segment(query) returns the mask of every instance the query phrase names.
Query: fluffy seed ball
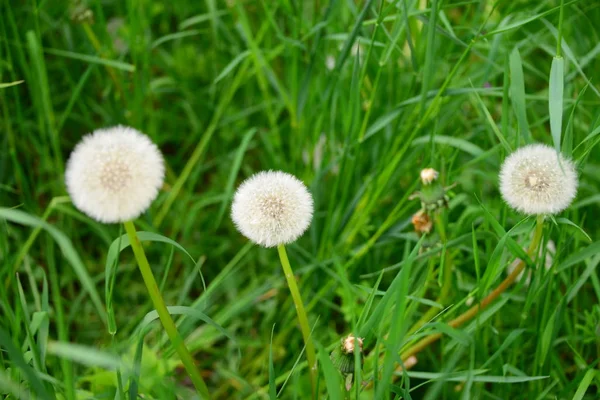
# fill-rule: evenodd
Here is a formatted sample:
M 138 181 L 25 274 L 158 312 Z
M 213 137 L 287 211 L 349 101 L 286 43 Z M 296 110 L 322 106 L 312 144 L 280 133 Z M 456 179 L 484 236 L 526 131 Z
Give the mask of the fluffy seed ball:
M 265 247 L 272 247 L 293 242 L 304 233 L 311 223 L 313 211 L 313 200 L 305 185 L 293 175 L 278 171 L 264 171 L 256 174 L 244 181 L 240 186 L 235 194 L 232 207 L 232 218 L 237 228 L 245 237 L 258 244 Z
M 134 219 L 147 210 L 156 197 L 164 179 L 164 164 L 162 155 L 158 148 L 147 136 L 132 128 L 120 126 L 97 130 L 83 137 L 72 152 L 68 161 L 65 176 L 67 190 L 75 206 L 93 219 L 105 223 L 123 222 Z
M 541 144 L 532 144 L 521 148 L 510 155 L 503 163 L 500 173 L 500 190 L 503 198 L 511 207 L 526 214 L 556 214 L 569 206 L 576 195 L 578 183 L 577 175 L 574 164 L 551 147 Z

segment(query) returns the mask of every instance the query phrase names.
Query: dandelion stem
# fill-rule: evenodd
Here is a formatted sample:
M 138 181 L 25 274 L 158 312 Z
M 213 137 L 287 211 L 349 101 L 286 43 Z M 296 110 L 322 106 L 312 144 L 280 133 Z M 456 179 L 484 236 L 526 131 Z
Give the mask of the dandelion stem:
M 313 395 L 315 393 L 316 377 L 316 355 L 313 343 L 310 337 L 310 328 L 307 316 L 297 284 L 284 245 L 280 243 L 277 247 L 281 263 L 296 310 L 302 333 L 306 349 L 306 353 L 310 374 L 312 390 Z
M 443 306 L 443 304 L 450 293 L 450 290 L 452 286 L 452 269 L 453 261 L 449 251 L 447 251 L 444 258 L 442 267 L 443 271 L 443 281 L 440 293 L 435 302 Z M 408 330 L 407 335 L 411 335 L 436 316 L 439 312 L 439 308 L 433 306 Z M 447 243 L 447 237 L 445 231 L 445 227 L 440 213 L 436 213 L 434 218 L 436 229 L 443 244 Z
M 134 225 L 132 221 L 126 221 L 124 226 L 127 233 L 137 262 L 144 281 L 160 320 L 173 346 L 179 355 L 184 366 L 191 379 L 194 386 L 202 398 L 210 398 L 208 389 L 191 355 L 179 333 L 163 299 L 138 236 Z
M 489 305 L 505 291 L 509 286 L 513 284 L 527 264 L 521 260 L 517 266 L 508 277 L 479 303 L 448 323 L 451 328 L 457 328 L 473 318 L 481 311 Z M 418 353 L 434 342 L 441 338 L 442 334 L 434 334 L 424 338 L 409 348 L 401 354 L 402 361 L 406 361 L 409 357 Z M 536 253 L 543 236 L 543 215 L 538 215 L 535 232 L 527 253 L 529 257 L 533 257 Z

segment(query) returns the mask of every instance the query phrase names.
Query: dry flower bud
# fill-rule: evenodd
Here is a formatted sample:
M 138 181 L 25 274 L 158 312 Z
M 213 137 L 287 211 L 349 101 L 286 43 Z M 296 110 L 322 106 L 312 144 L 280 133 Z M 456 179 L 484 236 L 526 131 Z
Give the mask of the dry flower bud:
M 424 185 L 428 185 L 430 184 L 438 178 L 439 174 L 439 172 L 432 168 L 426 168 L 422 170 L 421 169 L 420 176 L 421 180 Z
M 428 214 L 422 209 L 413 215 L 412 219 L 412 223 L 416 232 L 421 235 L 422 234 L 427 234 L 431 232 L 432 226 L 433 224 Z

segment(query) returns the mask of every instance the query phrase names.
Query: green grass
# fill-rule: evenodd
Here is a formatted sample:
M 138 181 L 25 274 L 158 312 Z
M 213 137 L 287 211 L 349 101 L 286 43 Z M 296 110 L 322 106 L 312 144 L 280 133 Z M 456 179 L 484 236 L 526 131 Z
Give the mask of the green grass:
M 253 246 L 236 231 L 228 215 L 234 189 L 245 178 L 260 170 L 285 170 L 304 180 L 315 198 L 315 218 L 305 236 L 287 248 L 305 305 L 318 355 L 318 399 L 597 399 L 600 394 L 600 281 L 597 270 L 600 259 L 600 58 L 600 3 L 585 0 L 361 1 L 339 0 L 153 1 L 0 1 L 0 397 L 50 399 L 194 398 L 193 386 L 160 323 L 120 225 L 101 225 L 79 212 L 65 195 L 64 162 L 81 136 L 97 128 L 124 123 L 146 132 L 164 153 L 167 165 L 166 184 L 149 211 L 135 221 L 147 256 L 168 307 L 214 398 L 310 398 L 311 384 L 301 332 L 276 250 Z M 551 240 L 557 249 L 547 270 L 544 257 L 525 257 L 536 222 L 509 209 L 498 194 L 498 169 L 509 152 L 529 142 L 543 142 L 573 156 L 581 181 L 574 205 L 544 225 L 543 245 Z M 419 241 L 409 221 L 421 205 L 408 197 L 419 188 L 419 171 L 426 167 L 437 168 L 445 185 L 456 184 L 433 232 Z M 498 286 L 515 257 L 523 257 L 531 274 L 529 286 L 522 279 L 467 323 L 456 327 L 450 322 Z M 363 355 L 355 360 L 355 383 L 349 393 L 328 355 L 341 338 L 353 332 L 365 338 Z M 417 354 L 417 364 L 405 371 L 396 370 L 402 351 L 433 333 L 442 337 Z

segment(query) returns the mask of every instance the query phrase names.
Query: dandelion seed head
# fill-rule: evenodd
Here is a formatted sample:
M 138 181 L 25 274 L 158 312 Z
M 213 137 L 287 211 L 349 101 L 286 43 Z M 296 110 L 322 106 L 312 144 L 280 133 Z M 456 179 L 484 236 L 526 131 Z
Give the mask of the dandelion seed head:
M 551 147 L 543 144 L 532 144 L 518 149 L 505 160 L 500 170 L 500 191 L 506 203 L 518 211 L 527 214 L 556 214 L 569 206 L 575 197 L 577 191 L 578 181 L 574 164 Z
M 262 171 L 249 178 L 241 184 L 234 196 L 231 213 L 232 219 L 237 228 L 245 237 L 258 244 L 265 247 L 272 247 L 293 242 L 304 233 L 311 223 L 313 211 L 313 200 L 305 185 L 293 175 L 278 171 Z
M 122 126 L 97 130 L 83 137 L 70 155 L 65 173 L 67 190 L 75 206 L 93 219 L 105 223 L 112 223 L 128 221 L 136 218 L 145 211 L 156 197 L 164 179 L 164 164 L 162 155 L 157 147 L 147 136 L 132 128 Z

